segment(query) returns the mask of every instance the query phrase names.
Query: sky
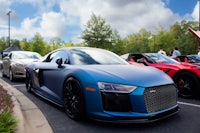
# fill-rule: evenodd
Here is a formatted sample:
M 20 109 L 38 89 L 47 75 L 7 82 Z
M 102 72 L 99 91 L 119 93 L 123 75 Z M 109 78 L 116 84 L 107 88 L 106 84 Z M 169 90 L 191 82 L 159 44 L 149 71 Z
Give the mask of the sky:
M 11 10 L 10 17 L 10 38 L 15 39 L 22 40 L 23 38 L 32 39 L 36 33 L 40 33 L 44 40 L 48 40 L 57 37 L 61 38 L 64 42 L 80 43 L 82 42 L 81 37 L 82 32 L 86 27 L 87 22 L 91 19 L 91 14 L 93 14 L 100 16 L 106 20 L 106 23 L 110 25 L 112 29 L 117 30 L 119 34 L 122 38 L 134 33 L 138 33 L 140 29 L 144 28 L 145 29 L 153 33 L 157 31 L 156 30 L 160 25 L 166 29 L 166 30 L 172 25 L 176 22 L 180 22 L 181 20 L 194 21 L 199 21 L 199 0 L 19 0 L 0 0 L 0 37 L 8 37 L 8 29 L 9 15 L 6 14 Z

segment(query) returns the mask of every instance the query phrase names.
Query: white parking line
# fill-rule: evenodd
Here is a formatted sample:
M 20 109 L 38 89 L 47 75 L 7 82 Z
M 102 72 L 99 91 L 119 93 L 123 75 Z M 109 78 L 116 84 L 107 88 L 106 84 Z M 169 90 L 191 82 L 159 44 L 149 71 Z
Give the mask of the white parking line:
M 196 104 L 187 103 L 183 102 L 178 102 L 178 104 L 186 105 L 196 107 L 200 108 L 200 105 Z
M 25 86 L 25 84 L 19 84 L 15 85 L 11 85 L 14 87 L 21 86 Z

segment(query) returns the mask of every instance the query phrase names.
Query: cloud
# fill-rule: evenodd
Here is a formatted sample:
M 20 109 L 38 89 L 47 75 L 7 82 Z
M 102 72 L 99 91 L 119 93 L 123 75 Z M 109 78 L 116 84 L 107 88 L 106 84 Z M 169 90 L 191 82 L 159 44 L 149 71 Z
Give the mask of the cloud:
M 192 13 L 192 17 L 193 17 L 195 21 L 199 21 L 199 1 L 198 1 Z
M 60 13 L 52 12 L 48 12 L 50 13 L 45 13 L 42 15 L 42 19 L 40 25 L 41 29 L 40 31 L 43 37 L 51 38 L 56 37 L 58 37 L 66 33 L 66 20 L 64 15 Z
M 141 28 L 146 28 L 149 32 L 155 30 L 157 26 L 162 26 L 167 29 L 171 24 L 182 19 L 178 14 L 174 14 L 161 0 L 97 0 L 42 0 L 38 1 L 34 0 L 12 0 L 12 3 L 5 0 L 0 0 L 1 5 L 0 6 L 1 10 L 9 9 L 12 5 L 17 3 L 19 5 L 25 3 L 31 4 L 34 9 L 36 10 L 35 14 L 31 14 L 28 18 L 24 18 L 21 22 L 20 27 L 12 27 L 11 35 L 15 38 L 20 39 L 25 37 L 29 39 L 33 37 L 37 31 L 45 38 L 48 39 L 54 37 L 65 37 L 66 33 L 71 38 L 70 41 L 74 41 L 74 43 L 80 42 L 80 36 L 82 31 L 86 28 L 85 26 L 87 22 L 90 18 L 93 13 L 100 16 L 105 19 L 108 24 L 114 29 L 116 29 L 122 37 L 126 36 L 133 33 L 137 33 Z M 0 22 L 0 34 L 4 35 L 7 33 L 6 29 L 2 30 L 5 26 L 7 22 L 7 17 L 3 16 L 5 17 L 4 23 Z M 198 18 L 197 13 L 198 7 L 196 6 L 192 15 L 194 18 Z M 184 17 L 190 16 L 190 14 L 186 14 Z M 165 0 L 165 2 L 170 2 L 170 0 Z M 20 18 L 20 14 L 15 14 L 18 15 Z M 61 38 L 64 40 L 66 38 Z
M 22 25 L 18 28 L 14 27 L 11 27 L 12 31 L 11 29 L 11 37 L 14 38 L 22 38 L 20 39 L 24 38 L 28 38 L 29 39 L 34 36 L 35 33 L 39 31 L 38 30 L 39 28 L 35 26 L 34 26 L 39 19 L 38 17 L 32 19 L 28 18 L 25 18 L 21 24 Z
M 24 20 L 21 24 L 20 29 L 12 28 L 12 33 L 11 31 L 12 36 L 19 38 L 29 38 L 29 39 L 33 37 L 34 36 L 36 32 L 40 33 L 42 37 L 46 39 L 50 39 L 55 37 L 59 37 L 63 35 L 66 31 L 66 27 L 65 18 L 62 14 L 54 12 L 48 12 L 50 13 L 45 13 L 41 16 L 43 17 L 36 17 L 31 19 L 29 18 L 24 19 Z
M 63 0 L 60 5 L 62 11 L 69 15 L 73 19 L 75 16 L 80 18 L 80 26 L 83 30 L 85 28 L 84 26 L 90 18 L 91 14 L 93 13 L 102 17 L 106 19 L 106 22 L 110 24 L 113 28 L 118 30 L 121 36 L 125 36 L 129 34 L 138 32 L 141 28 L 144 28 L 151 31 L 151 30 L 155 29 L 155 27 L 159 25 L 159 24 L 167 28 L 169 25 L 180 19 L 180 18 L 177 14 L 173 14 L 173 12 L 167 8 L 166 9 L 164 3 L 159 0 L 133 0 L 108 0 L 110 1 L 104 0 L 99 1 L 89 0 L 85 1 L 85 0 L 74 1 L 74 0 L 69 1 Z
M 7 23 L 8 18 L 6 14 L 8 13 L 9 10 L 10 12 L 10 8 L 9 8 L 11 4 L 12 3 L 6 0 L 0 0 L 0 4 L 1 2 L 0 7 L 0 18 L 1 22 L 0 20 L 0 25 Z

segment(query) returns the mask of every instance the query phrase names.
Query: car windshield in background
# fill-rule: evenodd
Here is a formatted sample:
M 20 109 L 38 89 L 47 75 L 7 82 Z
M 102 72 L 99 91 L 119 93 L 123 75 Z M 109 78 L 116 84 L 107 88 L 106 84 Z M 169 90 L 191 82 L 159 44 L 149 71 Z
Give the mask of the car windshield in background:
M 196 60 L 200 61 L 200 56 L 198 55 L 193 55 L 192 58 L 193 56 Z
M 105 65 L 118 64 L 128 64 L 128 63 L 118 56 L 113 53 L 103 50 L 91 49 L 90 49 L 81 48 L 79 49 L 72 49 L 71 51 L 72 57 L 74 61 L 75 66 L 76 65 L 80 65 L 95 64 L 101 64 Z
M 148 56 L 157 63 L 164 63 L 177 64 L 181 64 L 179 62 L 169 57 L 162 54 L 154 53 L 147 53 L 146 55 Z
M 13 55 L 13 59 L 40 59 L 41 57 L 39 54 L 30 52 L 31 53 L 25 52 L 22 52 L 18 53 L 14 53 Z

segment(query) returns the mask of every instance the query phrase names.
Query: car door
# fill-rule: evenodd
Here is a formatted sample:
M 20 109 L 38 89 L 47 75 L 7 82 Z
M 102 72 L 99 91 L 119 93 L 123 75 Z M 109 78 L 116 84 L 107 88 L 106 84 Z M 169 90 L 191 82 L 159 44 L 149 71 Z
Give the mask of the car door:
M 43 94 L 42 95 L 52 100 L 57 103 L 60 103 L 62 100 L 62 89 L 66 74 L 65 75 L 66 67 L 68 65 L 62 65 L 62 67 L 58 67 L 58 65 L 56 62 L 57 59 L 62 58 L 64 64 L 64 62 L 69 59 L 68 58 L 67 52 L 63 50 L 58 50 L 60 51 L 57 51 L 48 55 L 46 59 L 39 65 L 34 70 L 35 75 L 37 75 L 38 83 L 40 87 L 38 88 L 40 88 L 39 92 Z

